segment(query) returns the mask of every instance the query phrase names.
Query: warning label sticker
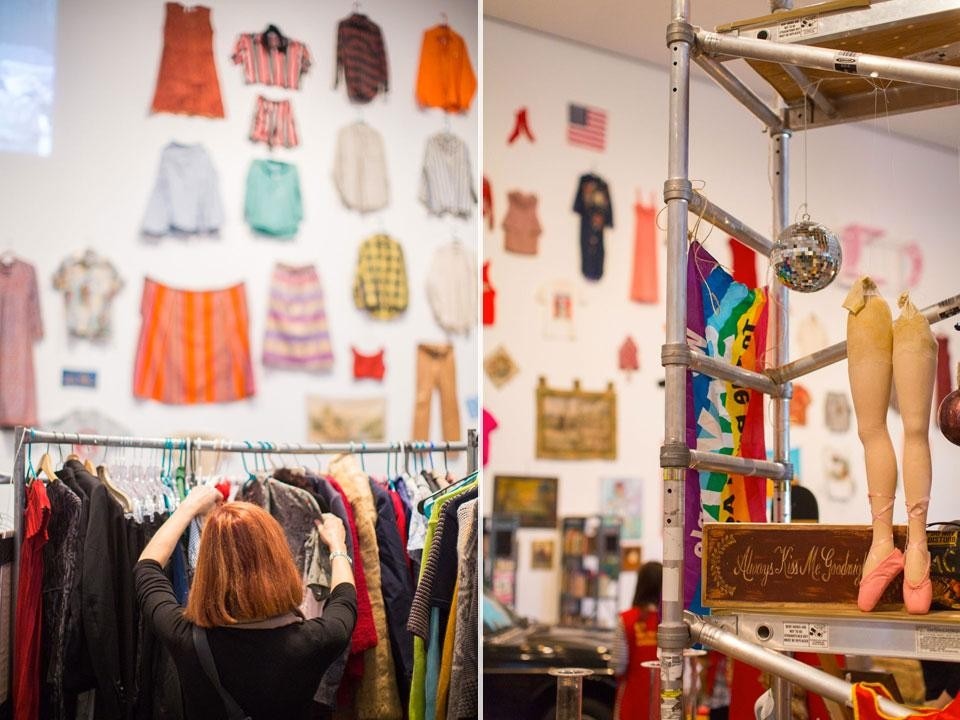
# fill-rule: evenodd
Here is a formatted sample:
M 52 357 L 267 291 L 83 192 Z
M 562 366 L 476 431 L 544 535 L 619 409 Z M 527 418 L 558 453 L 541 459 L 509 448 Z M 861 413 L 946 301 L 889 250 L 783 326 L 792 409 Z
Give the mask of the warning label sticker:
M 819 30 L 819 15 L 811 15 L 811 16 L 787 20 L 779 23 L 777 33 L 779 41 L 788 41 L 816 34 Z
M 829 629 L 824 623 L 783 623 L 783 646 L 791 648 L 818 649 L 829 649 Z
M 960 658 L 960 628 L 955 629 L 942 626 L 931 626 L 919 625 L 916 631 L 916 654 L 921 655 L 935 655 L 943 657 Z

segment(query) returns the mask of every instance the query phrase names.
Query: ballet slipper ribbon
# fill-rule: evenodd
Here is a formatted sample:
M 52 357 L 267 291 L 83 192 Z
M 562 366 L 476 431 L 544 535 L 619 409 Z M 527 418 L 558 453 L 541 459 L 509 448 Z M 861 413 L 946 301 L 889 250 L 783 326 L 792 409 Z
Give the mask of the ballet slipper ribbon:
M 849 292 L 843 303 L 843 307 L 847 309 L 853 314 L 857 314 L 866 306 L 866 300 L 868 296 L 874 296 L 879 294 L 877 287 L 873 280 L 868 276 L 864 276 L 856 281 Z

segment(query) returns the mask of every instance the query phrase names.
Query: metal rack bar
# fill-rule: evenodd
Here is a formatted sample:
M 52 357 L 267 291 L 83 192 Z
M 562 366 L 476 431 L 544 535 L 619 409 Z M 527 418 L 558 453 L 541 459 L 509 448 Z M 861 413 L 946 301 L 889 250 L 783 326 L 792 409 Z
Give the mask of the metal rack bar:
M 782 122 L 779 116 L 759 97 L 728 69 L 711 57 L 699 53 L 694 58 L 696 63 L 719 85 L 738 100 L 770 130 L 779 130 L 782 126 Z
M 671 0 L 671 16 L 673 20 L 667 31 L 667 42 L 672 62 L 670 72 L 668 174 L 667 185 L 677 189 L 664 193 L 667 208 L 666 345 L 686 343 L 686 305 L 687 226 L 691 188 L 688 176 L 690 60 L 694 37 L 689 23 L 689 0 Z M 660 649 L 660 720 L 683 720 L 683 650 L 689 646 L 689 630 L 683 619 L 684 487 L 686 467 L 675 464 L 663 467 L 663 567 L 661 621 L 658 630 L 658 645 Z M 686 444 L 686 367 L 680 364 L 665 366 L 665 445 Z
M 742 367 L 734 365 L 724 360 L 707 355 L 697 350 L 689 349 L 689 368 L 693 371 L 702 373 L 714 378 L 726 380 L 735 383 L 739 386 L 757 390 L 775 398 L 783 393 L 783 388 L 772 380 L 768 375 L 748 370 Z
M 699 215 L 716 227 L 728 233 L 748 247 L 766 257 L 770 255 L 773 246 L 772 242 L 721 208 L 715 205 L 695 191 L 690 198 L 690 205 L 692 212 Z
M 448 442 L 414 441 L 367 443 L 358 442 L 317 444 L 276 443 L 263 441 L 240 442 L 232 441 L 204 440 L 199 438 L 188 441 L 194 450 L 242 453 L 294 454 L 335 454 L 342 453 L 365 454 L 381 454 L 401 451 L 418 452 L 464 451 L 476 447 L 476 440 Z M 150 449 L 186 449 L 188 439 L 175 438 L 108 436 L 55 432 L 26 429 L 26 444 L 71 444 L 110 447 L 132 447 Z
M 792 475 L 792 468 L 788 465 L 781 461 L 766 461 L 721 454 L 707 451 L 689 450 L 689 466 L 695 469 L 737 474 L 789 481 Z
M 845 340 L 781 366 L 768 369 L 767 373 L 775 383 L 782 384 L 788 382 L 845 359 L 848 351 Z M 929 323 L 933 324 L 960 314 L 960 295 L 956 295 L 919 310 Z
M 718 650 L 729 656 L 743 661 L 755 667 L 767 670 L 788 681 L 800 685 L 810 691 L 848 707 L 852 707 L 852 685 L 819 669 L 749 642 L 715 625 L 692 613 L 686 612 L 685 618 L 690 627 L 692 639 Z M 880 699 L 880 708 L 889 716 L 899 718 L 911 717 L 912 711 L 889 700 Z M 786 706 L 786 718 L 790 717 L 790 702 L 778 702 L 777 711 L 780 717 L 781 707 Z
M 802 70 L 792 65 L 781 65 L 784 71 L 797 85 L 807 98 L 811 100 L 817 108 L 829 117 L 833 117 L 837 115 L 837 108 L 831 101 Z
M 737 635 L 743 642 L 749 642 L 777 651 L 823 652 L 827 645 L 832 654 L 862 654 L 889 657 L 917 658 L 953 662 L 960 660 L 960 618 L 956 612 L 942 612 L 921 616 L 909 616 L 902 612 L 874 611 L 867 617 L 849 609 L 833 612 L 812 607 L 792 609 L 769 608 L 748 610 L 714 608 L 709 622 Z M 942 615 L 949 615 L 949 621 L 942 619 Z
M 719 54 L 748 59 L 760 60 L 844 73 L 874 79 L 878 78 L 960 90 L 960 68 L 938 64 L 802 45 L 781 43 L 742 37 L 734 37 L 698 29 L 696 33 L 697 46 L 709 54 Z

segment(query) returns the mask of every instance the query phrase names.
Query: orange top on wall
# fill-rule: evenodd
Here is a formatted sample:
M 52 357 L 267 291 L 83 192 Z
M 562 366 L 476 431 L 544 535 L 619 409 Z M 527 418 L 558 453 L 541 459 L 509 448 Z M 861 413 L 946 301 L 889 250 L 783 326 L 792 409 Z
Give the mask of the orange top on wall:
M 468 110 L 476 91 L 477 83 L 465 42 L 462 37 L 445 24 L 441 24 L 425 31 L 422 44 L 416 89 L 417 102 L 423 107 L 441 107 L 447 112 L 464 112 Z
M 167 2 L 164 32 L 164 43 L 157 83 L 151 109 L 153 113 L 169 113 L 224 118 L 224 112 L 213 52 L 213 33 L 210 8 L 198 5 L 188 9 L 177 2 Z

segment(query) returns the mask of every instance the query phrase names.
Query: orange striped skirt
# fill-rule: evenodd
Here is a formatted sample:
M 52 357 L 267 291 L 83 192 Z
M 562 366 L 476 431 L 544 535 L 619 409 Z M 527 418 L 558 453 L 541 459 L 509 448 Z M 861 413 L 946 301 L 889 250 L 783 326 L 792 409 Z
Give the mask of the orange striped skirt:
M 134 396 L 140 398 L 151 399 L 170 404 L 190 404 L 228 402 L 253 396 L 255 391 L 249 340 L 247 308 L 244 283 L 225 289 L 208 291 L 188 291 L 171 288 L 147 278 L 144 285 L 141 307 L 142 322 L 134 374 Z

